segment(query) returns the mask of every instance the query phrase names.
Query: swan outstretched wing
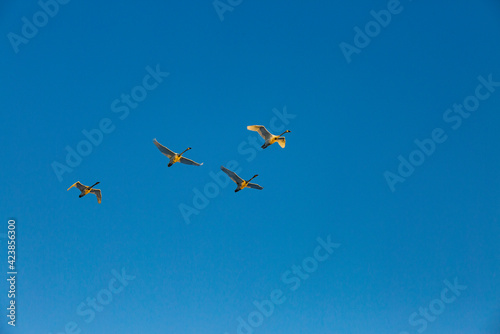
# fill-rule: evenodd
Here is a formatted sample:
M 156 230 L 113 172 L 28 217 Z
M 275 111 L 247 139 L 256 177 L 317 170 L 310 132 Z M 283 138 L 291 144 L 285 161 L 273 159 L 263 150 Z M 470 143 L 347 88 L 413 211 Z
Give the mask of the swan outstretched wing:
M 263 139 L 268 140 L 273 136 L 264 126 L 260 125 L 250 125 L 252 126 L 247 126 L 247 129 L 253 131 L 257 131 Z
M 155 144 L 160 151 L 166 156 L 169 158 L 170 158 L 176 154 L 174 152 L 170 150 L 166 147 L 161 144 L 155 139 L 153 139 L 154 144 Z
M 85 190 L 87 187 L 79 182 L 78 180 L 76 183 L 75 183 L 66 190 L 68 190 L 72 188 L 72 187 L 76 187 L 81 191 Z
M 285 137 L 280 137 L 276 139 L 276 143 L 277 141 L 279 145 L 283 148 L 285 148 L 285 145 L 286 141 Z
M 221 165 L 221 170 L 227 174 L 231 179 L 232 180 L 239 185 L 244 181 L 242 178 L 241 178 L 235 173 L 222 166 Z
M 181 156 L 180 161 L 180 162 L 184 164 L 191 165 L 199 166 L 203 165 L 203 163 L 199 164 L 201 163 L 194 162 L 194 161 L 187 158 Z
M 263 188 L 263 187 L 257 184 L 253 183 L 249 183 L 248 182 L 247 187 L 255 189 L 262 190 Z
M 98 203 L 100 204 L 101 202 L 102 197 L 101 194 L 101 190 L 99 189 L 92 189 L 90 192 L 96 195 Z

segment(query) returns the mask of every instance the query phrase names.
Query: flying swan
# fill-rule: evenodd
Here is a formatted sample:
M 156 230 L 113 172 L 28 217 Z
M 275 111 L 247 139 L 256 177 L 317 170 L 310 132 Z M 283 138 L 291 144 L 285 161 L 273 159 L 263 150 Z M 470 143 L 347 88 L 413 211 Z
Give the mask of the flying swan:
M 183 163 L 183 164 L 199 166 L 203 165 L 203 163 L 198 163 L 186 158 L 182 156 L 186 151 L 191 150 L 191 147 L 189 147 L 185 150 L 182 153 L 178 154 L 170 150 L 166 147 L 162 145 L 155 139 L 153 139 L 154 144 L 156 145 L 161 152 L 162 153 L 170 159 L 170 161 L 167 167 L 171 167 L 174 163 L 179 162 Z
M 72 189 L 71 188 L 76 186 L 81 192 L 80 196 L 79 194 L 79 198 L 80 198 L 90 193 L 92 193 L 96 195 L 98 203 L 100 204 L 102 198 L 100 189 L 93 189 L 94 186 L 100 183 L 101 182 L 97 182 L 93 185 L 89 187 L 82 184 L 78 181 L 75 183 L 66 190 Z
M 263 150 L 264 149 L 276 142 L 283 148 L 285 147 L 286 140 L 284 137 L 280 137 L 284 134 L 292 131 L 288 130 L 277 136 L 270 133 L 264 126 L 260 125 L 250 125 L 252 126 L 247 126 L 247 129 L 253 131 L 257 131 L 260 135 L 265 141 L 265 143 L 261 146 Z
M 250 183 L 251 180 L 258 176 L 258 174 L 254 175 L 252 178 L 247 181 L 246 181 L 241 178 L 235 173 L 222 166 L 221 165 L 221 170 L 227 174 L 231 179 L 233 181 L 237 184 L 237 189 L 236 187 L 235 192 L 237 192 L 247 187 L 255 189 L 261 190 L 264 188 L 259 185 L 254 183 Z

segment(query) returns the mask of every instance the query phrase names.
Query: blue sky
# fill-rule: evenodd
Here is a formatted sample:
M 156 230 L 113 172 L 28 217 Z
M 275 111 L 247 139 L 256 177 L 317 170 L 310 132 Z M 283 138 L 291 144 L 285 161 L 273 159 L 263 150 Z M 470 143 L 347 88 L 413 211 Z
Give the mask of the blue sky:
M 3 230 L 0 234 L 4 276 L 7 271 L 7 220 L 15 218 L 17 255 L 16 328 L 7 325 L 8 281 L 0 279 L 1 333 L 333 333 L 496 333 L 500 330 L 499 245 L 500 191 L 498 129 L 500 118 L 500 5 L 496 0 L 456 1 L 452 5 L 425 1 L 355 1 L 344 3 L 325 1 L 230 1 L 210 2 L 64 2 L 19 3 L 8 0 L 0 6 L 2 73 L 0 143 Z M 275 130 L 290 129 L 284 150 L 276 144 L 262 151 L 260 137 L 245 126 L 259 124 Z M 245 189 L 235 195 L 235 184 L 220 175 L 220 165 L 235 166 L 243 179 L 259 174 L 255 180 L 264 190 Z M 178 153 L 192 146 L 186 157 L 205 164 L 199 167 L 176 164 L 167 169 L 168 159 L 153 145 L 153 138 Z M 77 189 L 65 190 L 77 180 L 87 185 L 100 181 L 102 205 L 91 195 L 79 199 Z M 67 162 L 68 150 L 83 151 L 82 158 Z M 340 46 L 348 44 L 358 51 L 346 57 Z M 356 27 L 365 33 L 370 29 L 362 47 Z M 421 153 L 415 141 L 427 143 L 428 153 Z M 374 23 L 373 11 L 388 24 Z M 40 23 L 36 33 L 23 25 Z M 472 111 L 453 109 L 464 102 Z M 269 307 L 261 317 L 256 304 Z M 83 132 L 94 134 L 92 145 Z M 43 5 L 52 15 L 40 14 Z M 180 208 L 190 208 L 188 217 Z

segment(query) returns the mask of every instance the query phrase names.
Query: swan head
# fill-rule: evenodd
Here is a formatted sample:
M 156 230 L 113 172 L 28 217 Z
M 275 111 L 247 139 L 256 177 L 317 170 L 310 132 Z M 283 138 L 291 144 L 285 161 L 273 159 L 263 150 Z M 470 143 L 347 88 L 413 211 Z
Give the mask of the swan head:
M 168 167 L 171 167 L 172 165 L 171 161 L 168 165 Z

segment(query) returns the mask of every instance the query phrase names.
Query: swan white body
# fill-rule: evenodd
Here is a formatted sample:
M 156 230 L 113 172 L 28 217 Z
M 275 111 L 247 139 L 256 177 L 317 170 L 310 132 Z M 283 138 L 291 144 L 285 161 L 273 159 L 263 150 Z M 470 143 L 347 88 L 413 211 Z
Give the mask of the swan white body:
M 170 150 L 166 147 L 162 145 L 155 139 L 153 139 L 154 144 L 155 144 L 160 151 L 162 153 L 170 159 L 168 166 L 169 167 L 171 167 L 174 163 L 179 162 L 183 163 L 183 164 L 199 166 L 203 165 L 203 163 L 198 163 L 186 158 L 182 156 L 186 151 L 191 150 L 191 147 L 189 147 L 181 153 L 176 153 Z
M 274 135 L 269 132 L 264 126 L 260 125 L 250 125 L 252 126 L 247 126 L 248 131 L 249 130 L 258 132 L 260 135 L 265 141 L 265 142 L 262 146 L 263 150 L 264 149 L 273 144 L 276 142 L 283 148 L 285 147 L 286 141 L 285 137 L 282 137 L 283 134 L 291 132 L 290 130 L 286 130 L 286 131 L 279 135 Z
M 101 182 L 97 182 L 93 185 L 89 187 L 82 184 L 78 181 L 71 186 L 66 190 L 72 189 L 70 188 L 75 187 L 77 187 L 81 192 L 80 196 L 79 194 L 79 199 L 86 195 L 90 193 L 92 193 L 96 195 L 98 203 L 100 204 L 102 198 L 100 189 L 94 189 L 93 187 Z
M 235 173 L 222 166 L 221 165 L 221 170 L 225 172 L 231 179 L 233 181 L 237 184 L 237 189 L 236 187 L 235 192 L 237 192 L 247 187 L 250 188 L 261 190 L 264 188 L 259 185 L 254 183 L 249 182 L 253 179 L 258 176 L 257 174 L 247 181 L 246 181 L 241 178 Z

